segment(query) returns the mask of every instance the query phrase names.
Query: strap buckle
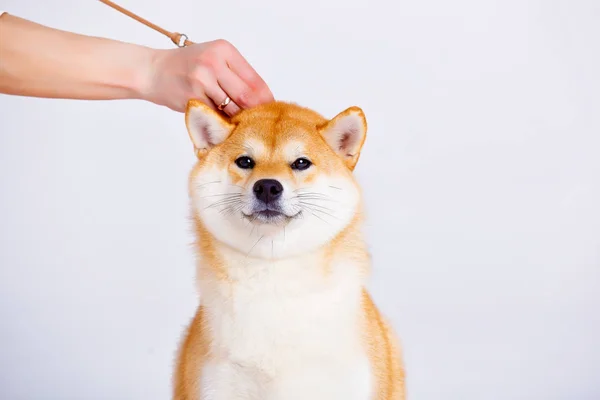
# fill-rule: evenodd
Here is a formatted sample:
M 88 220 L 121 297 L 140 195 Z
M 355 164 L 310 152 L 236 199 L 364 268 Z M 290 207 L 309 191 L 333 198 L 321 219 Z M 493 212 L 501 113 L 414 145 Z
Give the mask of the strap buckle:
M 186 40 L 187 42 L 189 38 L 188 37 L 186 34 L 180 34 L 177 43 L 175 43 L 177 46 L 181 48 L 186 46 Z

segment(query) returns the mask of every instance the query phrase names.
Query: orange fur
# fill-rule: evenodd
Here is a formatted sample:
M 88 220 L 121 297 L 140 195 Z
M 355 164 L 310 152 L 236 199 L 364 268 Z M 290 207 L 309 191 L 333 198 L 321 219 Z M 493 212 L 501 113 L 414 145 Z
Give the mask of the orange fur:
M 307 184 L 316 178 L 317 172 L 309 172 L 299 177 L 290 172 L 283 155 L 286 144 L 297 141 L 303 144 L 321 174 L 351 174 L 358 160 L 364 140 L 363 136 L 355 153 L 339 156 L 323 137 L 325 131 L 336 119 L 349 113 L 358 113 L 363 120 L 362 110 L 354 107 L 339 114 L 336 118 L 329 120 L 309 109 L 282 102 L 274 103 L 243 111 L 230 120 L 222 120 L 223 125 L 232 131 L 228 138 L 212 148 L 198 151 L 199 158 L 190 175 L 190 187 L 199 172 L 208 165 L 228 170 L 232 181 L 237 185 L 245 186 L 249 179 L 247 173 L 232 166 L 231 160 L 243 153 L 249 139 L 265 146 L 265 154 L 257 155 L 261 161 L 252 173 L 254 177 L 284 177 L 295 184 Z M 376 392 L 370 400 L 405 400 L 404 371 L 400 346 L 393 330 L 380 313 L 367 291 L 363 286 L 359 329 L 365 351 L 368 356 Z M 184 336 L 177 359 L 174 381 L 173 399 L 178 400 L 201 400 L 199 388 L 202 368 L 207 362 L 220 356 L 212 346 L 214 332 L 205 316 L 204 306 L 200 305 Z M 235 291 L 236 283 L 228 273 L 227 262 L 222 253 L 222 244 L 212 235 L 198 216 L 194 215 L 197 251 L 202 260 L 198 269 L 198 279 L 200 291 L 218 286 L 229 291 Z M 360 231 L 363 215 L 358 211 L 351 222 L 342 230 L 321 250 L 320 257 L 323 276 L 327 276 L 334 261 L 342 256 L 359 264 L 365 277 L 369 274 L 370 258 Z M 189 114 L 190 107 L 206 107 L 197 102 L 191 100 L 185 116 Z

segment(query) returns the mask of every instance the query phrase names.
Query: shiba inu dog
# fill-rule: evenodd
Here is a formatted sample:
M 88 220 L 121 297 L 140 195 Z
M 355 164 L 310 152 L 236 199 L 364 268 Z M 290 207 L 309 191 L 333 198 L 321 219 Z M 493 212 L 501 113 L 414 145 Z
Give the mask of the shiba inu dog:
M 360 188 L 352 175 L 366 137 L 367 125 L 362 109 L 351 107 L 329 120 L 311 110 L 291 103 L 277 102 L 242 111 L 232 118 L 225 118 L 202 103 L 191 99 L 186 110 L 186 125 L 198 158 L 188 180 L 198 256 L 197 281 L 202 300 L 180 346 L 174 380 L 174 400 L 405 400 L 404 370 L 399 342 L 364 288 L 370 267 L 370 258 L 361 231 L 363 217 Z

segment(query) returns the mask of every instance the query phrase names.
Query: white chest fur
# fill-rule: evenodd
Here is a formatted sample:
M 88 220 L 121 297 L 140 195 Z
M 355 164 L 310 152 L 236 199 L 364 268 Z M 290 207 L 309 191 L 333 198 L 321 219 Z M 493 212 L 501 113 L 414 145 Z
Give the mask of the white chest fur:
M 265 262 L 245 259 L 228 260 L 231 281 L 201 285 L 201 294 L 212 339 L 211 347 L 212 359 L 201 372 L 201 400 L 307 400 L 370 400 L 372 391 L 371 373 L 361 334 L 361 300 L 362 280 L 359 267 L 348 260 L 339 260 L 331 264 L 326 272 L 319 257 L 314 256 L 292 261 Z

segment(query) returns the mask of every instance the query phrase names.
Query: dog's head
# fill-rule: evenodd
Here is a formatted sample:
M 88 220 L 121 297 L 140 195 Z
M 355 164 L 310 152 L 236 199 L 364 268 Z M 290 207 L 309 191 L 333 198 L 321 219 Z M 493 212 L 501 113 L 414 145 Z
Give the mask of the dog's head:
M 190 100 L 186 112 L 186 125 L 199 159 L 190 176 L 189 186 L 194 216 L 214 238 L 238 250 L 254 257 L 269 258 L 282 258 L 313 250 L 327 243 L 352 222 L 360 209 L 360 190 L 352 174 L 366 136 L 366 119 L 361 109 L 352 106 L 329 120 L 309 109 L 288 103 L 276 102 L 242 111 L 231 119 L 222 116 L 201 102 Z

